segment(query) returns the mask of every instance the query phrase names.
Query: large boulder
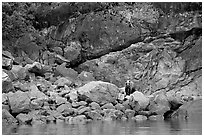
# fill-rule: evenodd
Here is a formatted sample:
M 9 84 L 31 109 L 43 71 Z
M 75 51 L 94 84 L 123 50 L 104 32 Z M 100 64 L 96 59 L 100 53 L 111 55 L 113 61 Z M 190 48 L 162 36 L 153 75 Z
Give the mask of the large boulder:
M 28 112 L 29 112 L 31 108 L 30 107 L 30 97 L 29 99 L 28 93 L 20 91 L 18 91 L 12 94 L 9 94 L 8 97 L 10 108 L 11 106 L 12 113 Z
M 138 102 L 141 110 L 142 108 L 143 110 L 146 109 L 146 108 L 149 104 L 149 98 L 144 95 L 143 93 L 136 91 L 132 94 L 131 95 L 131 96 L 133 100 Z
M 84 95 L 91 99 L 91 100 L 96 102 L 100 104 L 111 103 L 109 102 L 114 103 L 115 103 L 116 100 L 118 95 L 119 91 L 118 87 L 113 84 L 107 82 L 97 81 L 93 81 L 91 82 L 90 82 L 83 86 L 79 88 L 78 89 L 78 93 L 82 95 Z
M 153 98 L 150 99 L 150 103 L 148 107 L 148 108 L 151 113 L 155 113 L 159 115 L 162 115 L 171 109 L 169 108 L 171 107 L 166 95 L 166 94 L 161 91 L 162 92 L 158 91 L 160 92 L 155 93 L 153 97 Z
M 189 122 L 194 121 L 194 122 L 197 121 L 197 124 L 201 126 L 202 124 L 202 99 L 198 99 L 200 100 L 191 101 L 184 104 L 177 110 L 168 116 L 170 118 L 178 120 L 188 120 Z

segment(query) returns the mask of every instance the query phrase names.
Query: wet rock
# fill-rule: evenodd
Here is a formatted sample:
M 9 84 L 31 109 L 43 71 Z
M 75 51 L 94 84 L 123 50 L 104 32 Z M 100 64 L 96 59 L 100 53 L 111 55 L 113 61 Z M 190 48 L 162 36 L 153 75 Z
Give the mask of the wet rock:
M 127 121 L 127 118 L 124 116 L 122 116 L 121 119 L 123 121 Z
M 132 120 L 138 121 L 142 121 L 147 120 L 147 117 L 143 115 L 137 115 L 131 119 L 134 119 Z
M 64 77 L 59 78 L 57 81 L 56 80 L 54 84 L 58 86 L 60 89 L 60 87 L 64 87 L 65 85 L 70 86 L 72 85 L 72 81 Z
M 8 75 L 9 74 L 6 74 L 2 69 L 2 93 L 7 93 L 11 91 L 14 91 L 14 88 L 11 80 Z
M 125 112 L 125 106 L 123 106 L 123 105 L 119 103 L 115 105 L 115 107 L 116 109 L 121 111 L 124 112 Z
M 115 108 L 112 103 L 107 103 L 100 108 L 102 109 L 115 109 Z
M 101 120 L 102 119 L 102 115 L 97 111 L 95 110 L 91 110 L 93 111 L 86 112 L 85 114 L 87 117 L 92 119 L 93 120 Z
M 149 98 L 147 97 L 142 93 L 138 91 L 136 91 L 130 96 L 133 97 L 133 100 L 138 102 L 141 110 L 142 108 L 143 110 L 146 109 L 147 105 L 148 107 L 149 102 Z
M 79 115 L 74 117 L 70 119 L 69 118 L 69 123 L 72 124 L 85 124 L 87 120 L 86 116 L 84 115 Z
M 170 105 L 165 94 L 162 92 L 158 92 L 154 97 L 154 98 L 151 102 L 150 100 L 150 105 L 148 107 L 149 111 L 153 113 L 157 113 L 158 115 L 162 115 L 166 112 L 170 110 Z
M 99 104 L 95 102 L 92 102 L 88 105 L 90 106 L 92 110 L 101 109 Z
M 128 119 L 132 119 L 130 118 L 134 117 L 135 113 L 135 111 L 130 109 L 126 109 L 124 113 L 125 113 L 125 115 Z
M 5 125 L 9 125 L 17 123 L 17 120 L 7 111 L 9 110 L 3 109 L 2 110 L 2 124 Z
M 30 107 L 30 99 L 28 95 L 29 94 L 24 92 L 18 91 L 13 94 L 12 95 L 8 95 L 9 102 L 10 108 L 11 106 L 12 113 L 28 112 L 29 112 L 31 108 Z
M 149 116 L 148 119 L 151 120 L 156 120 L 156 121 L 160 120 L 164 120 L 164 116 L 160 115 L 151 115 L 153 116 Z
M 79 88 L 78 89 L 79 94 L 84 95 L 91 99 L 91 100 L 96 102 L 100 104 L 110 103 L 114 103 L 116 101 L 119 91 L 119 89 L 114 85 L 110 83 L 99 81 L 93 81 L 91 82 L 90 82 L 83 86 Z
M 188 121 L 194 121 L 200 119 L 201 121 L 202 117 L 202 99 L 198 99 L 200 100 L 191 101 L 184 104 L 177 110 L 168 116 L 169 117 L 173 119 L 178 119 L 183 120 L 188 119 Z
M 28 124 L 32 122 L 32 117 L 30 115 L 21 113 L 17 115 L 16 118 L 19 122 L 19 123 L 24 124 Z
M 148 111 L 138 111 L 137 114 L 139 115 L 143 115 L 147 117 L 148 117 L 153 114 L 152 112 Z
M 103 116 L 103 120 L 108 121 L 116 120 L 117 118 L 116 114 L 115 113 L 116 110 L 114 109 L 103 109 L 102 112 Z
M 88 82 L 89 81 L 95 81 L 95 78 L 94 78 L 92 73 L 84 71 L 83 71 L 78 75 L 77 79 L 79 80 Z
M 63 77 L 68 77 L 72 79 L 76 79 L 78 75 L 78 73 L 74 70 L 70 68 L 66 68 L 66 63 L 64 63 L 62 64 L 57 66 L 56 68 L 55 75 L 59 75 Z

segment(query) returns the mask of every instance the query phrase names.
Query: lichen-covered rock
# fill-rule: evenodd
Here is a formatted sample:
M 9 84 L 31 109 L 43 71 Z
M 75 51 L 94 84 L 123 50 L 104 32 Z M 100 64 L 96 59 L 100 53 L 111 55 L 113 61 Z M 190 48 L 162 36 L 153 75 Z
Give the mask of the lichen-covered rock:
M 79 94 L 84 95 L 91 99 L 91 100 L 96 102 L 100 104 L 110 103 L 114 103 L 116 101 L 119 91 L 118 87 L 113 84 L 107 82 L 97 81 L 93 81 L 91 82 L 90 82 L 83 86 L 79 88 L 78 89 Z

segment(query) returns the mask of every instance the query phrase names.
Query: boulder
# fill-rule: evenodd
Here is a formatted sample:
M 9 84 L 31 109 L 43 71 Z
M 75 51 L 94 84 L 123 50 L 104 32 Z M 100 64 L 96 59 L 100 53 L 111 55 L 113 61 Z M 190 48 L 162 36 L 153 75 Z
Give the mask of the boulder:
M 11 108 L 12 112 L 13 113 L 28 112 L 31 110 L 30 105 L 30 99 L 28 95 L 29 94 L 21 91 L 18 91 L 13 94 L 9 95 L 8 96 L 9 104 Z
M 58 110 L 56 111 L 60 113 L 67 112 L 65 113 L 69 112 L 70 114 L 73 113 L 73 108 L 72 110 L 71 104 L 60 104 L 62 105 L 58 106 L 56 110 Z
M 5 73 L 2 69 L 2 93 L 7 93 L 11 91 L 14 91 L 14 87 L 11 80 L 8 75 L 9 74 Z
M 87 117 L 92 119 L 93 120 L 101 120 L 102 119 L 102 115 L 100 114 L 101 113 L 95 110 L 91 110 L 93 111 L 86 112 L 85 114 Z
M 2 125 L 7 125 L 16 124 L 17 122 L 17 120 L 7 111 L 9 110 L 3 109 L 2 110 Z
M 198 99 L 200 100 L 191 101 L 184 104 L 180 107 L 179 108 L 179 109 L 174 112 L 169 116 L 167 116 L 173 119 L 187 120 L 186 119 L 189 121 L 197 121 L 198 123 L 198 124 L 202 125 L 202 99 Z
M 99 104 L 95 102 L 91 102 L 89 105 L 93 111 L 94 110 L 101 109 Z
M 123 117 L 124 113 L 123 112 L 119 110 L 115 110 L 114 112 L 116 117 L 116 119 L 121 119 Z
M 64 49 L 64 57 L 71 62 L 77 61 L 77 59 L 79 59 L 81 55 L 81 49 L 82 49 L 81 45 L 79 41 L 74 41 L 70 42 L 70 45 L 66 46 Z
M 87 119 L 85 115 L 79 115 L 74 117 L 70 119 L 69 118 L 69 123 L 72 124 L 85 124 L 87 121 Z
M 11 70 L 13 65 L 14 58 L 11 54 L 10 52 L 6 51 L 2 51 L 2 68 L 7 70 Z
M 164 116 L 160 115 L 151 115 L 153 116 L 149 116 L 148 119 L 153 121 L 164 120 Z
M 89 107 L 84 107 L 84 106 L 80 109 L 78 109 L 78 114 L 80 115 L 85 113 L 91 111 L 91 108 Z
M 119 103 L 115 105 L 115 107 L 116 109 L 121 111 L 124 112 L 125 112 L 125 106 L 123 106 L 123 105 Z
M 132 97 L 134 101 L 137 101 L 140 107 L 140 109 L 144 110 L 144 108 L 145 110 L 149 103 L 149 98 L 147 97 L 142 93 L 138 91 L 135 91 L 132 95 L 131 93 L 131 97 Z
M 90 82 L 79 88 L 78 89 L 78 93 L 82 95 L 84 95 L 91 99 L 91 100 L 100 104 L 111 103 L 115 103 L 116 100 L 118 95 L 119 91 L 118 87 L 113 84 L 107 82 L 97 81 L 93 81 L 91 82 Z
M 57 66 L 55 71 L 55 75 L 59 75 L 63 77 L 68 77 L 74 80 L 75 79 L 77 78 L 78 74 L 76 71 L 70 68 L 66 68 L 66 63 L 64 63 L 62 64 Z
M 143 115 L 137 115 L 131 119 L 134 119 L 132 120 L 138 121 L 142 121 L 147 120 L 147 117 Z
M 58 86 L 60 89 L 60 87 L 64 87 L 65 85 L 70 86 L 72 85 L 72 81 L 67 78 L 63 77 L 59 78 L 58 80 L 56 80 L 54 84 Z
M 24 79 L 28 78 L 28 73 L 27 69 L 23 67 L 20 65 L 13 65 L 11 72 L 15 75 L 15 79 L 14 80 L 18 79 L 21 80 L 26 80 Z
M 114 109 L 103 109 L 102 112 L 103 116 L 103 120 L 108 121 L 116 120 L 117 118 L 116 113 L 115 115 L 115 111 L 118 111 Z
M 151 98 L 150 105 L 149 104 L 148 108 L 151 113 L 155 113 L 159 115 L 163 115 L 165 112 L 169 111 L 171 106 L 170 107 L 170 103 L 169 103 L 166 95 L 164 94 L 166 93 L 160 92 L 156 92 L 154 96 L 152 100 Z
M 130 119 L 133 117 L 134 117 L 135 113 L 135 111 L 130 109 L 126 109 L 124 113 L 127 118 Z
M 29 114 L 25 114 L 21 113 L 17 115 L 16 118 L 19 122 L 19 123 L 24 124 L 28 124 L 32 122 L 32 118 Z
M 115 108 L 112 103 L 107 103 L 102 106 L 101 105 L 101 109 L 115 109 Z

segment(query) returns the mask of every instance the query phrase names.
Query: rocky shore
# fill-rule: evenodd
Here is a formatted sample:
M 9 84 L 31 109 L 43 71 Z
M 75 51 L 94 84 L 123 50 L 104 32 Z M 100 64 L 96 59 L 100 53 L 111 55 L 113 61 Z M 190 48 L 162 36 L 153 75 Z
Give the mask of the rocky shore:
M 191 118 L 194 111 L 200 110 L 202 98 L 202 29 L 199 25 L 199 20 L 195 19 L 194 14 L 179 15 L 179 19 L 177 24 L 189 24 L 183 28 L 181 25 L 175 26 L 175 30 L 170 29 L 171 24 L 169 24 L 168 29 L 158 29 L 160 35 L 154 36 L 145 34 L 151 31 L 153 27 L 142 27 L 148 23 L 154 24 L 154 20 L 158 19 L 158 11 L 154 11 L 147 3 L 148 10 L 139 13 L 140 5 L 134 12 L 130 12 L 131 8 L 127 6 L 121 9 L 116 7 L 107 12 L 103 11 L 99 11 L 94 14 L 88 13 L 83 19 L 79 17 L 60 25 L 43 30 L 39 33 L 27 33 L 23 36 L 17 39 L 13 47 L 8 48 L 8 41 L 3 41 L 2 62 L 2 125 L 25 124 L 44 124 L 52 122 L 64 122 L 70 124 L 84 124 L 91 121 L 96 120 L 110 121 L 115 120 L 132 120 L 137 122 L 147 120 L 162 120 L 170 118 Z M 130 79 L 134 82 L 135 92 L 128 97 L 125 93 L 125 81 Z M 128 15 L 130 14 L 132 20 L 127 23 L 120 20 Z M 141 17 L 139 21 L 131 24 L 133 20 L 137 19 Z M 192 20 L 183 21 L 186 16 Z M 137 14 L 143 14 L 148 16 L 140 16 Z M 198 19 L 201 16 L 196 14 Z

